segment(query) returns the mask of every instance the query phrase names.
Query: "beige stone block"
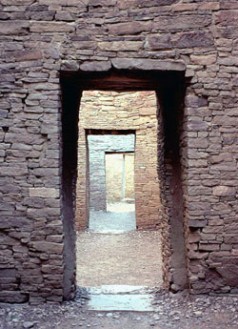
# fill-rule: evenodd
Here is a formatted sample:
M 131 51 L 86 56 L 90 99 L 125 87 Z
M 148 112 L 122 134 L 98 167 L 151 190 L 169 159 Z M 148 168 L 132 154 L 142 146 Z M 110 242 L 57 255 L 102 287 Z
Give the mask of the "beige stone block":
M 204 2 L 206 3 L 201 3 L 203 4 L 199 5 L 198 9 L 199 7 L 199 10 L 208 10 L 215 11 L 220 9 L 220 4 L 215 2 Z
M 191 55 L 191 59 L 194 64 L 203 65 L 210 65 L 215 63 L 217 58 L 216 54 L 211 54 L 213 55 Z
M 218 196 L 234 196 L 236 193 L 236 189 L 234 187 L 224 186 L 217 186 L 213 188 L 213 195 Z
M 32 246 L 33 246 L 34 249 L 41 252 L 45 252 L 49 254 L 61 254 L 63 251 L 63 244 L 61 243 L 57 243 L 45 241 L 35 241 Z
M 198 5 L 196 4 L 189 4 L 183 3 L 179 3 L 172 6 L 172 8 L 173 11 L 179 11 L 177 12 L 186 11 L 192 11 L 196 10 Z
M 42 187 L 38 188 L 29 188 L 29 196 L 31 197 L 35 197 L 52 198 L 58 198 L 59 196 L 59 192 L 58 190 L 54 188 L 49 188 Z
M 142 47 L 143 43 L 144 42 L 138 41 L 113 41 L 109 42 L 99 42 L 98 45 L 101 50 L 116 51 L 137 51 Z
M 34 22 L 30 24 L 30 31 L 33 32 L 39 32 L 37 33 L 46 32 L 65 32 L 65 33 L 74 31 L 75 29 L 75 25 L 74 23 L 50 22 Z
M 25 34 L 27 33 L 27 29 L 29 25 L 29 23 L 24 21 L 13 21 L 15 22 L 7 21 L 3 21 L 5 22 L 0 22 L 0 35 L 16 35 Z

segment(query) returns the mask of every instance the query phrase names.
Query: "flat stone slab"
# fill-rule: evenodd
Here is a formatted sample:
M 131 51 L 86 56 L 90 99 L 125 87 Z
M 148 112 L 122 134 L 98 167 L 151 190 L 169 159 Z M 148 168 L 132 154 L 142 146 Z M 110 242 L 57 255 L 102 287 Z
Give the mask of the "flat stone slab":
M 104 285 L 99 287 L 91 287 L 86 289 L 88 294 L 88 298 L 89 300 L 87 306 L 88 310 L 103 311 L 124 311 L 147 312 L 152 312 L 156 310 L 156 306 L 153 304 L 154 298 L 154 294 L 148 292 L 153 291 L 146 286 L 123 285 Z
M 90 299 L 87 306 L 87 310 L 104 311 L 124 311 L 147 312 L 151 312 L 156 311 L 156 307 L 153 304 L 153 299 L 154 299 L 152 294 L 146 294 L 142 295 L 138 294 L 97 294 L 93 295 L 89 295 Z
M 131 231 L 136 230 L 135 204 L 123 204 L 117 203 L 119 204 L 113 204 L 109 205 L 107 211 L 90 211 L 89 230 L 97 233 L 101 233 L 105 234 L 109 233 L 118 234 Z
M 133 293 L 134 294 L 147 294 L 152 291 L 152 289 L 148 287 L 144 286 L 134 285 L 103 285 L 99 287 L 92 287 L 86 288 L 88 293 L 92 295 L 99 294 L 129 294 Z

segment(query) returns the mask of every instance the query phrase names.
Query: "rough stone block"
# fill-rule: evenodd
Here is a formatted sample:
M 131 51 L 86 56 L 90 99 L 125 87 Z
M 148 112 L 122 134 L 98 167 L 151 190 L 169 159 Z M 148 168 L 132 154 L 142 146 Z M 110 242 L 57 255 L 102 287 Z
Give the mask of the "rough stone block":
M 52 198 L 58 198 L 59 196 L 59 190 L 58 190 L 54 188 L 47 188 L 43 187 L 41 188 L 29 188 L 29 196 L 32 197 Z
M 28 33 L 27 28 L 29 27 L 29 23 L 25 21 L 1 21 L 0 24 L 0 35 L 19 35 L 26 34 Z
M 155 50 L 168 49 L 172 48 L 171 39 L 171 34 L 161 34 L 159 35 L 155 34 L 157 35 L 148 36 L 146 40 L 145 47 L 147 49 Z
M 139 51 L 140 48 L 142 48 L 143 44 L 141 41 L 107 41 L 105 42 L 99 42 L 98 45 L 99 48 L 104 51 L 114 51 L 118 52 L 123 51 Z
M 34 241 L 36 242 L 32 242 L 32 246 L 35 250 L 43 252 L 50 254 L 62 254 L 63 249 L 63 245 L 61 243 L 57 243 L 45 241 Z
M 62 71 L 78 71 L 79 69 L 79 63 L 75 60 L 64 60 L 66 61 L 62 61 L 61 68 Z
M 220 274 L 225 281 L 227 285 L 234 287 L 237 287 L 238 283 L 238 275 L 237 277 L 238 270 L 238 266 L 236 265 L 224 265 L 220 267 L 216 267 L 217 272 Z
M 2 215 L 0 222 L 0 229 L 2 229 L 17 228 L 22 227 L 20 228 L 27 227 L 31 226 L 31 224 L 30 220 L 26 218 L 6 215 L 7 216 Z
M 84 63 L 80 65 L 80 70 L 84 71 L 93 72 L 102 72 L 110 70 L 111 66 L 111 63 L 108 61 L 96 61 L 98 62 L 92 61 L 94 62 L 84 62 Z
M 165 32 L 172 31 L 170 32 L 181 31 L 189 31 L 208 26 L 211 24 L 211 15 L 206 14 L 200 15 L 202 14 L 193 14 L 185 15 L 175 14 L 173 15 L 162 15 L 156 18 L 153 25 L 153 30 L 161 32 L 162 31 L 167 31 Z
M 20 292 L 18 291 L 0 291 L 0 302 L 11 303 L 24 303 L 28 301 L 28 295 Z
M 127 69 L 131 70 L 135 69 L 146 70 L 152 70 L 171 71 L 185 71 L 186 67 L 183 61 L 177 61 L 175 60 L 167 61 L 148 59 L 143 59 L 121 58 L 115 58 L 117 59 L 112 59 L 112 65 L 117 69 Z
M 191 219 L 189 219 L 188 224 L 189 227 L 194 228 L 202 228 L 206 226 L 207 224 L 207 220 Z
M 39 32 L 37 33 L 45 32 L 49 32 L 54 33 L 61 32 L 66 33 L 75 31 L 75 24 L 73 23 L 52 22 L 44 22 L 44 24 L 42 23 L 35 22 L 31 22 L 30 27 L 30 31 L 33 32 Z
M 152 23 L 150 22 L 146 22 L 132 21 L 131 22 L 112 24 L 107 26 L 108 32 L 109 34 L 116 35 L 131 35 L 138 34 L 142 32 L 151 30 L 152 26 Z
M 236 188 L 228 186 L 217 186 L 213 188 L 213 195 L 218 196 L 235 196 L 236 194 Z
M 14 54 L 15 60 L 18 61 L 26 61 L 37 60 L 42 58 L 42 52 L 40 50 L 36 49 L 37 50 L 29 50 L 19 51 Z
M 179 48 L 194 48 L 198 47 L 202 48 L 206 47 L 210 47 L 214 46 L 214 41 L 212 35 L 208 32 L 199 32 L 195 31 L 197 32 L 188 32 L 180 33 L 176 34 L 172 41 L 173 46 Z

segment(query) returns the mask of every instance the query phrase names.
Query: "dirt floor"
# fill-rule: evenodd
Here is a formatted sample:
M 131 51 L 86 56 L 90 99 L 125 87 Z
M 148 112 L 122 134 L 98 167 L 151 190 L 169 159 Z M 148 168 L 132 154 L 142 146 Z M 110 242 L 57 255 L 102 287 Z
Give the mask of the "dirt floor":
M 62 305 L 50 305 L 33 306 L 25 304 L 21 305 L 14 305 L 0 304 L 0 329 L 26 329 L 30 328 L 39 329 L 68 329 L 81 328 L 85 329 L 89 328 L 120 329 L 147 329 L 151 328 L 160 329 L 238 329 L 238 297 L 217 297 L 201 296 L 171 295 L 167 293 L 160 293 L 157 297 L 157 304 L 159 308 L 158 312 L 99 312 L 87 310 L 87 304 L 82 305 L 83 299 L 72 302 L 66 302 Z
M 104 233 L 90 231 L 79 233 L 77 243 L 78 253 L 77 262 L 78 266 L 77 279 L 80 287 L 92 287 L 106 285 L 112 285 L 110 289 L 117 291 L 117 285 L 130 285 L 151 287 L 146 292 L 146 298 L 151 296 L 150 301 L 153 311 L 123 311 L 93 310 L 90 306 L 94 296 L 88 292 L 96 288 L 78 288 L 75 301 L 65 302 L 61 305 L 47 304 L 37 306 L 25 304 L 12 305 L 0 303 L 0 329 L 72 329 L 76 328 L 119 329 L 147 329 L 151 328 L 160 329 L 238 329 L 238 296 L 191 296 L 186 293 L 171 294 L 162 290 L 161 251 L 160 232 L 150 232 L 128 231 L 124 233 Z M 99 298 L 104 294 L 103 290 L 99 290 Z M 141 298 L 140 290 L 137 297 Z M 100 229 L 103 228 L 100 223 Z
M 128 232 L 120 234 L 105 234 L 89 232 L 85 231 L 78 234 L 77 241 L 77 281 L 78 285 L 84 287 L 89 286 L 114 285 L 139 285 L 151 287 L 161 287 L 162 283 L 162 267 L 161 252 L 160 233 L 157 231 L 150 231 L 146 232 L 136 231 Z

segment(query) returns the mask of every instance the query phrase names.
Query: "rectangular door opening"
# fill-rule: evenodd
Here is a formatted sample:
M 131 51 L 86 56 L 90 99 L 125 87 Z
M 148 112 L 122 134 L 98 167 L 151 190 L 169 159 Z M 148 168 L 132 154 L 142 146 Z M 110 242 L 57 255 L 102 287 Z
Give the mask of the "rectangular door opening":
M 182 177 L 183 164 L 180 158 L 186 151 L 183 142 L 183 103 L 186 90 L 184 72 L 161 72 L 119 71 L 102 73 L 61 73 L 62 101 L 62 214 L 64 229 L 64 299 L 71 299 L 75 291 L 75 286 L 90 287 L 108 285 L 143 285 L 149 287 L 163 287 L 177 291 L 187 287 L 187 275 L 185 246 Z M 130 151 L 134 156 L 134 191 L 136 222 L 136 229 L 125 234 L 99 234 L 92 236 L 89 228 L 90 196 L 89 135 L 104 134 L 118 135 L 118 131 L 136 135 L 135 149 Z M 104 158 L 111 153 L 117 153 L 117 150 L 105 151 Z M 109 200 L 105 197 L 105 211 L 109 211 L 108 206 Z M 129 151 L 121 150 L 121 154 Z M 78 248 L 75 254 L 75 244 Z M 129 97 L 125 103 L 125 96 Z M 89 121 L 94 117 L 94 122 Z
M 113 134 L 113 132 L 99 135 L 87 134 L 88 156 L 88 165 L 89 169 L 88 174 L 88 187 L 89 208 L 90 206 L 88 226 L 89 230 L 100 232 L 122 232 L 136 230 L 135 198 L 134 187 L 134 161 L 135 133 L 121 134 L 118 130 L 117 134 Z
M 121 92 L 85 91 L 82 95 L 79 116 L 78 165 L 78 177 L 77 202 L 80 207 L 76 220 L 80 228 L 77 234 L 78 258 L 77 278 L 79 286 L 90 287 L 109 285 L 128 285 L 157 287 L 162 285 L 162 262 L 160 234 L 158 228 L 160 224 L 160 200 L 159 183 L 157 169 L 157 104 L 155 92 Z M 80 213 L 83 204 L 85 211 Z

